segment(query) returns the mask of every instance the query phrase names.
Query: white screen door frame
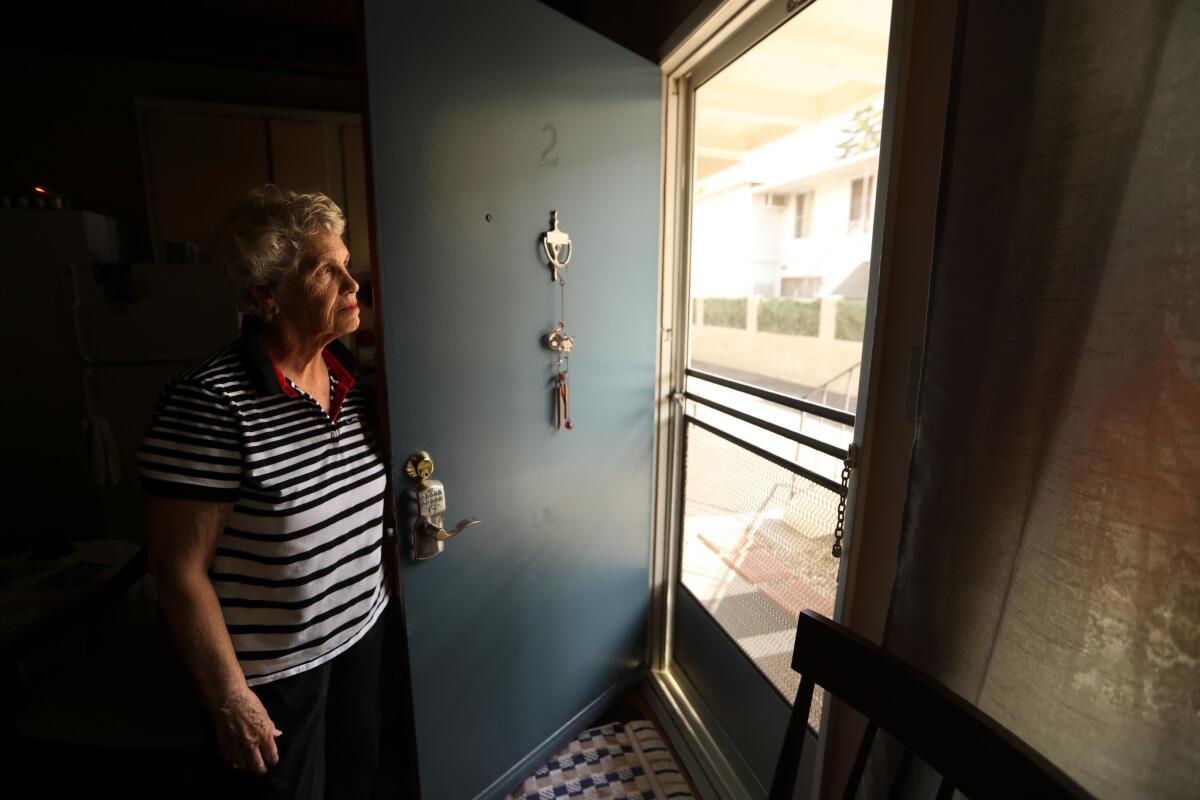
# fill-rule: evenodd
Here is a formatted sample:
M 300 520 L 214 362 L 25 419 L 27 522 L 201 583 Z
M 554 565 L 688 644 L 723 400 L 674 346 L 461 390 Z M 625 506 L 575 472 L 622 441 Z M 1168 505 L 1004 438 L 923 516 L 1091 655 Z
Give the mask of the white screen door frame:
M 655 440 L 655 526 L 652 569 L 651 680 L 655 698 L 673 719 L 693 751 L 690 768 L 702 770 L 704 783 L 720 797 L 765 796 L 762 773 L 748 766 L 739 753 L 739 742 L 725 729 L 695 684 L 674 665 L 675 617 L 679 602 L 685 427 L 682 398 L 689 359 L 691 241 L 695 90 L 812 3 L 793 0 L 728 0 L 718 6 L 662 63 L 664 78 L 664 177 L 659 362 Z M 881 271 L 880 256 L 886 232 L 898 81 L 901 62 L 900 35 L 906 11 L 907 0 L 893 0 L 871 244 L 870 276 L 853 442 L 860 452 L 864 444 L 864 419 L 873 368 L 872 353 L 878 348 L 876 318 Z M 850 476 L 843 554 L 840 560 L 834 618 L 839 620 L 847 591 L 855 525 L 854 508 L 859 476 L 855 469 Z M 823 736 L 816 746 L 806 748 L 808 779 L 802 777 L 800 786 L 817 786 L 825 744 Z M 830 704 L 824 704 L 822 726 L 828 727 Z

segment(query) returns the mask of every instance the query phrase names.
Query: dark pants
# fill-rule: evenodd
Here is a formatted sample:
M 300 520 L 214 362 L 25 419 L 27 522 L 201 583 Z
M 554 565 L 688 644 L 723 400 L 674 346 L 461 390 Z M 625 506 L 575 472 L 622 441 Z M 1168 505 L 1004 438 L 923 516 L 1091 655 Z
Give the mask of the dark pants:
M 222 765 L 221 796 L 235 798 L 357 799 L 370 796 L 379 761 L 382 701 L 381 696 L 382 660 L 385 620 L 380 618 L 368 633 L 353 646 L 330 661 L 298 675 L 251 688 L 258 695 L 282 735 L 276 739 L 280 762 L 261 777 Z

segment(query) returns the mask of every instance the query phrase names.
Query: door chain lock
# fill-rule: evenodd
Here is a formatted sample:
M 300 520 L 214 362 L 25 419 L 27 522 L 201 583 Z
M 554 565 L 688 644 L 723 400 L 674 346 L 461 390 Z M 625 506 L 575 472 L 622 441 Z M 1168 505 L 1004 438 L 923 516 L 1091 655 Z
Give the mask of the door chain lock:
M 839 495 L 833 545 L 831 553 L 834 558 L 840 559 L 842 552 L 842 541 L 844 534 L 844 529 L 848 491 L 848 486 L 851 470 L 857 467 L 857 458 L 858 448 L 856 444 L 851 443 L 847 450 L 847 456 L 843 463 L 843 468 L 841 476 L 841 491 Z

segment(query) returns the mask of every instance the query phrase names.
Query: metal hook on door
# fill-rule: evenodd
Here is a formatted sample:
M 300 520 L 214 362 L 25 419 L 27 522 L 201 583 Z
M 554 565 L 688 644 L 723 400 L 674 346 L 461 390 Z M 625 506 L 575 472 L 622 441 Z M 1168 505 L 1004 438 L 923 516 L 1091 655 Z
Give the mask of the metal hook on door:
M 559 282 L 559 270 L 566 268 L 571 260 L 572 250 L 572 244 L 569 235 L 560 229 L 557 210 L 552 210 L 552 228 L 543 234 L 542 246 L 552 271 L 552 281 Z

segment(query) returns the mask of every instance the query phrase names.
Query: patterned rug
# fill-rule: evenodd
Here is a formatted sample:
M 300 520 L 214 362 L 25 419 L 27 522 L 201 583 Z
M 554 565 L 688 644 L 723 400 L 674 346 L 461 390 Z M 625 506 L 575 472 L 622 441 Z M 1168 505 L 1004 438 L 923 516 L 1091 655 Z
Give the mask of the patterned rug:
M 646 720 L 634 720 L 626 723 L 615 722 L 587 730 L 565 747 L 508 796 L 507 800 L 556 800 L 560 798 L 579 798 L 613 800 L 691 800 L 693 796 L 680 768 L 652 723 Z

